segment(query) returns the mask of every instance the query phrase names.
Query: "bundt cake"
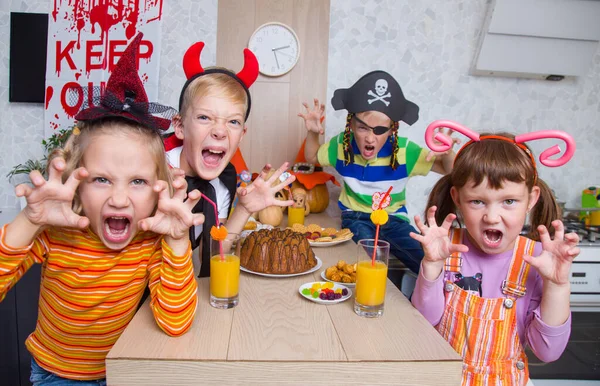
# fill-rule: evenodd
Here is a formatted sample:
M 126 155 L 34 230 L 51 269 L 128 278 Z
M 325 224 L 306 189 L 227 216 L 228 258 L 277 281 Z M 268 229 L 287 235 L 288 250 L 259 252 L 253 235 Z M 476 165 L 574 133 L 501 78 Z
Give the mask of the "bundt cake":
M 295 232 L 289 229 L 284 230 L 276 229 L 269 230 L 263 229 L 252 233 L 244 240 L 240 252 L 240 262 L 241 266 L 251 271 L 270 274 L 291 274 L 304 272 L 309 270 L 315 266 L 317 262 L 313 251 L 304 235 Z

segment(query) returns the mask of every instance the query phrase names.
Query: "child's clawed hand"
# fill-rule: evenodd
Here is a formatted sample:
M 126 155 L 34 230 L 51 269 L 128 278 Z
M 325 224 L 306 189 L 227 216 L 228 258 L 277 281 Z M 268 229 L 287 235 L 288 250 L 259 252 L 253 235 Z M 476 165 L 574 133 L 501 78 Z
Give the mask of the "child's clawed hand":
M 204 222 L 204 215 L 200 213 L 196 214 L 192 213 L 192 210 L 202 196 L 198 190 L 194 190 L 186 195 L 187 183 L 183 177 L 179 176 L 174 179 L 173 184 L 175 191 L 173 197 L 170 196 L 167 182 L 158 180 L 153 188 L 159 195 L 157 210 L 153 216 L 140 220 L 139 227 L 143 230 L 165 235 L 175 240 L 187 239 L 189 236 L 189 227 L 199 225 Z
M 245 187 L 241 187 L 236 190 L 239 197 L 239 204 L 243 206 L 249 213 L 257 212 L 265 208 L 273 205 L 280 206 L 289 206 L 293 204 L 293 200 L 282 201 L 275 198 L 275 194 L 289 185 L 295 180 L 295 176 L 290 175 L 282 182 L 280 176 L 289 168 L 289 163 L 287 161 L 268 178 L 266 178 L 271 168 L 270 164 L 265 165 L 259 176 L 249 185 Z M 276 184 L 277 180 L 280 182 Z
M 544 280 L 557 285 L 565 285 L 569 284 L 570 271 L 572 262 L 580 252 L 578 247 L 579 237 L 576 233 L 569 233 L 565 234 L 563 222 L 559 220 L 554 220 L 552 224 L 555 230 L 554 240 L 550 238 L 550 234 L 545 226 L 541 225 L 538 228 L 543 249 L 541 254 L 536 257 L 525 255 L 524 257 L 525 261 L 535 268 Z
M 312 110 L 311 110 L 306 102 L 303 103 L 303 105 L 306 109 L 306 113 L 298 113 L 298 116 L 303 118 L 305 122 L 305 126 L 308 132 L 314 132 L 320 134 L 324 134 L 324 130 L 322 126 L 322 120 L 324 115 L 325 105 L 319 102 L 319 100 L 315 98 L 314 101 L 314 106 Z
M 424 224 L 418 215 L 415 218 L 415 223 L 421 234 L 410 232 L 410 237 L 420 242 L 422 245 L 424 252 L 423 262 L 438 263 L 442 264 L 453 252 L 468 252 L 468 247 L 463 244 L 452 244 L 448 234 L 456 215 L 450 213 L 445 219 L 442 226 L 438 226 L 435 219 L 435 214 L 438 207 L 432 206 L 427 211 L 427 219 L 428 225 Z
M 83 167 L 74 170 L 64 184 L 61 179 L 66 166 L 64 158 L 56 157 L 50 164 L 47 182 L 39 171 L 33 171 L 29 174 L 34 188 L 25 184 L 17 185 L 15 192 L 18 197 L 26 197 L 27 205 L 23 211 L 23 213 L 31 223 L 40 226 L 58 226 L 84 228 L 89 225 L 89 219 L 78 215 L 72 210 L 73 199 L 81 180 L 88 176 L 87 170 Z

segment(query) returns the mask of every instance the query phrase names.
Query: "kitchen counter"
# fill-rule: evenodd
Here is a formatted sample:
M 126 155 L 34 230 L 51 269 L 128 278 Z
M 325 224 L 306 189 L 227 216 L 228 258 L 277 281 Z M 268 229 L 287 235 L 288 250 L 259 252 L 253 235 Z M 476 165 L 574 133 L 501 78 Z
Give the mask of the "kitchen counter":
M 322 268 L 311 274 L 283 279 L 264 277 L 242 272 L 240 279 L 240 304 L 231 310 L 215 309 L 209 305 L 209 278 L 198 279 L 198 310 L 191 329 L 182 337 L 174 338 L 168 336 L 157 327 L 147 301 L 141 308 L 107 356 L 107 380 L 110 385 L 132 385 L 261 384 L 271 383 L 339 385 L 389 384 L 418 385 L 460 384 L 461 358 L 442 338 L 388 279 L 384 316 L 377 319 L 360 318 L 353 311 L 353 298 L 339 304 L 323 305 L 306 300 L 299 295 L 298 288 L 305 283 L 320 280 L 321 271 L 342 259 L 352 261 L 356 253 L 356 243 L 349 241 L 335 246 L 314 248 L 315 253 L 323 262 Z M 313 214 L 306 218 L 307 223 L 317 223 L 322 226 L 339 226 L 339 222 L 323 214 Z

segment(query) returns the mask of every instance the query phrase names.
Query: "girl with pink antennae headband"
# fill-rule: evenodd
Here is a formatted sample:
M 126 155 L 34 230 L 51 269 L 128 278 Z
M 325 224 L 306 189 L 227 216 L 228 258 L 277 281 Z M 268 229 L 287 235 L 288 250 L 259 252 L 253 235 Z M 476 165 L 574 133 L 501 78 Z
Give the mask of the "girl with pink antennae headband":
M 555 138 L 563 140 L 567 146 L 564 154 L 556 159 L 549 158 L 561 152 L 557 145 L 541 153 L 540 163 L 552 167 L 560 166 L 569 161 L 575 150 L 574 140 L 567 134 L 559 131 L 545 131 L 515 136 L 504 133 L 492 135 L 479 134 L 453 121 L 435 121 L 426 129 L 426 142 L 433 151 L 441 151 L 453 143 L 442 133 L 434 134 L 436 129 L 444 126 L 471 138 L 457 153 L 452 172 L 438 180 L 429 197 L 425 222 L 415 215 L 415 222 L 420 233 L 410 235 L 422 244 L 425 253 L 411 302 L 463 358 L 462 385 L 525 385 L 528 381 L 528 367 L 524 347 L 528 344 L 539 359 L 546 362 L 556 360 L 564 351 L 571 330 L 569 273 L 573 259 L 579 254 L 578 237 L 575 233 L 566 234 L 555 199 L 547 185 L 539 178 L 535 158 L 524 142 L 538 139 Z M 531 229 L 526 238 L 520 232 L 528 220 Z

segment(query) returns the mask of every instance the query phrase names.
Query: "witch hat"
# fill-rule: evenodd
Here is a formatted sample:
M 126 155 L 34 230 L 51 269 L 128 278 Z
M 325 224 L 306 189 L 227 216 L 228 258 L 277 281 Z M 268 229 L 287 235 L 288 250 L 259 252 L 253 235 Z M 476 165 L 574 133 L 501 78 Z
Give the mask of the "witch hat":
M 154 129 L 163 130 L 168 129 L 171 123 L 171 118 L 177 113 L 173 108 L 149 102 L 145 89 L 137 71 L 136 60 L 143 34 L 139 33 L 126 49 L 111 73 L 103 93 L 94 92 L 91 105 L 78 113 L 74 118 L 78 121 L 90 121 L 110 117 L 123 118 Z M 160 114 L 166 118 L 152 115 Z

